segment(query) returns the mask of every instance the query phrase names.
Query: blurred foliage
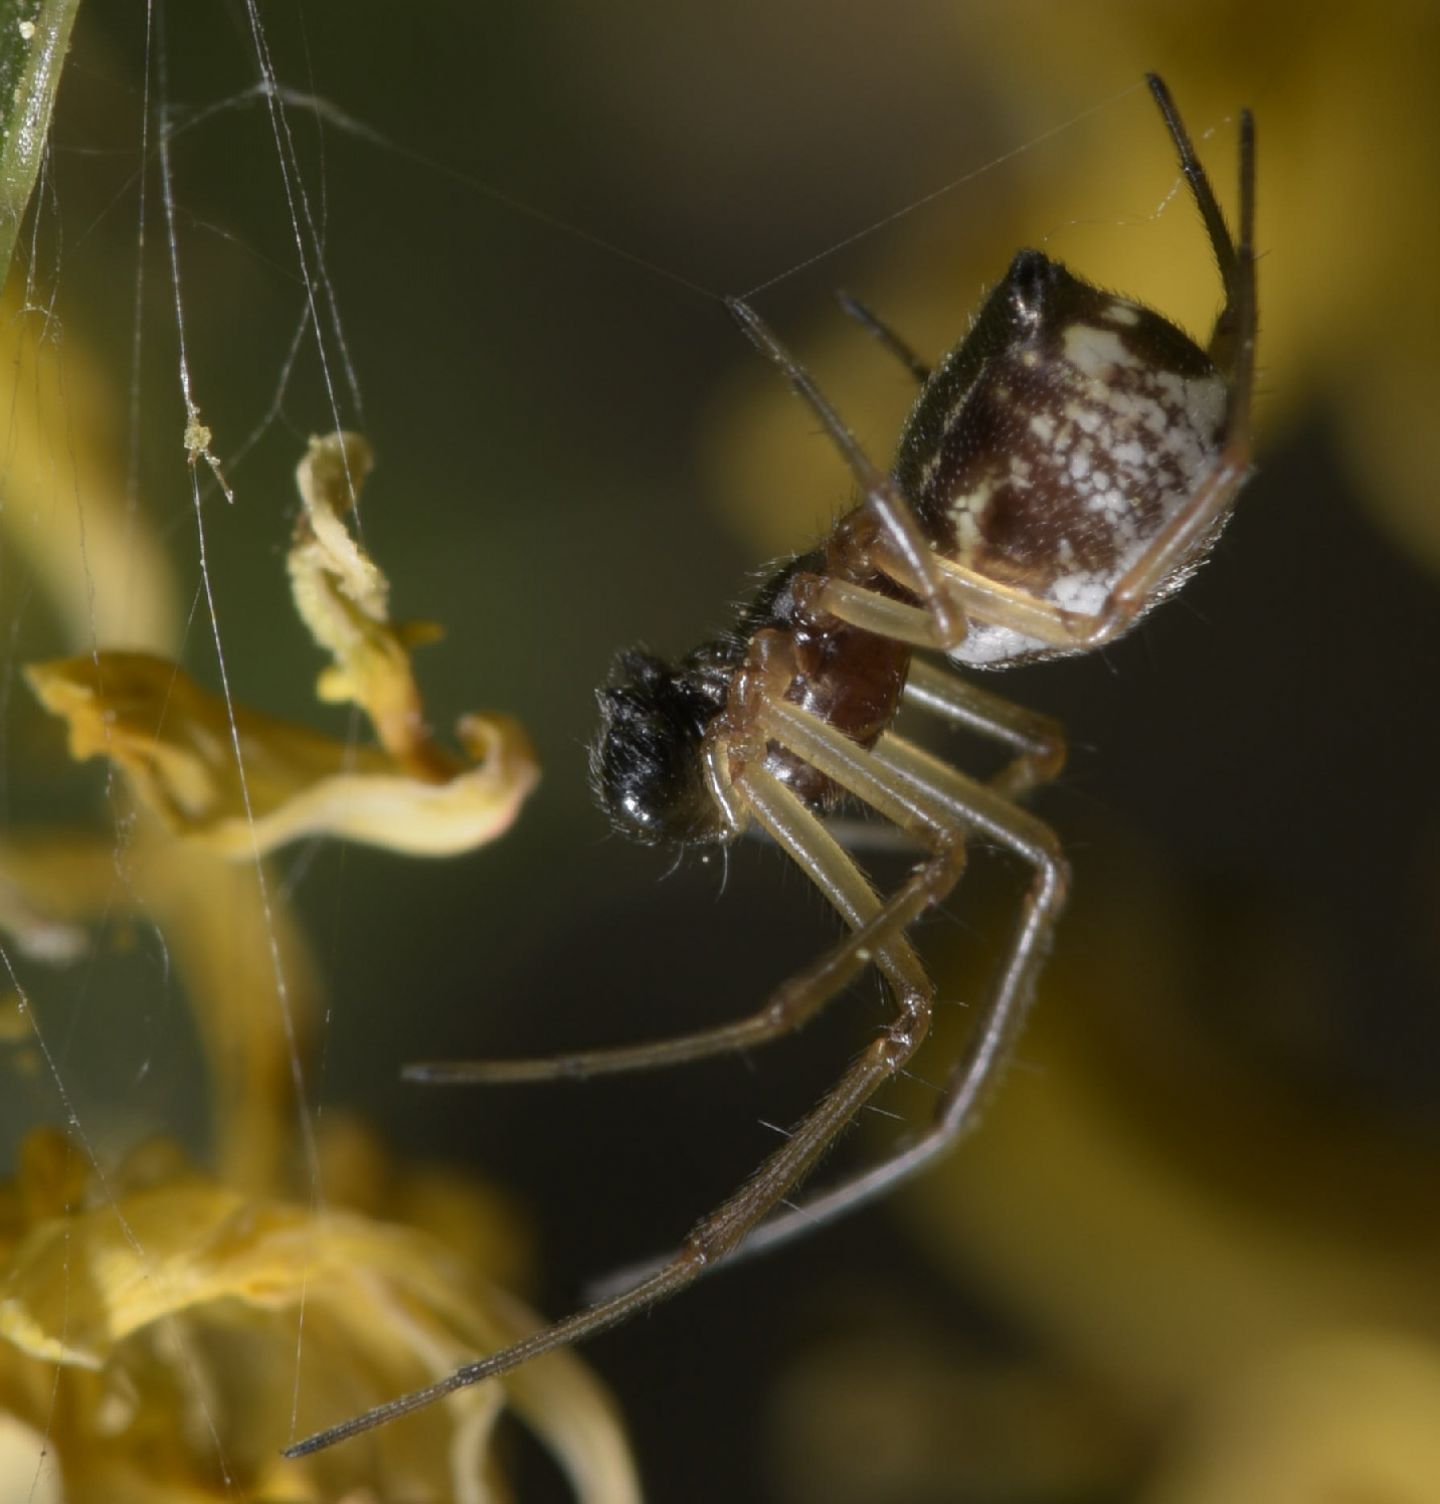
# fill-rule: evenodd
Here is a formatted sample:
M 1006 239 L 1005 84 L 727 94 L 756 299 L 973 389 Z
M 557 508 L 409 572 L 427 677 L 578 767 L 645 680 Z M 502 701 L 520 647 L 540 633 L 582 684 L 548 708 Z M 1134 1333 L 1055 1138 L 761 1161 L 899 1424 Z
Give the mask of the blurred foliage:
M 92 346 L 78 329 L 63 340 L 56 310 L 33 296 L 22 268 L 11 277 L 0 305 L 0 362 L 12 397 L 6 408 L 3 531 L 13 596 L 33 585 L 56 622 L 59 642 L 75 650 L 100 643 L 171 653 L 179 640 L 181 611 L 175 562 L 155 532 L 137 525 L 135 496 L 127 494 L 124 398 Z
M 1208 993 L 1223 984 L 1240 1014 L 1264 1015 L 1303 941 L 1280 922 L 1257 934 L 1217 923 L 1198 927 L 1179 893 L 1155 884 L 1152 865 L 1139 862 L 1078 898 L 1021 1054 L 966 1148 L 900 1197 L 900 1209 L 930 1259 L 985 1290 L 1025 1336 L 1029 1357 L 948 1353 L 910 1312 L 860 1320 L 788 1379 L 778 1449 L 796 1499 L 940 1500 L 957 1478 L 979 1499 L 1109 1497 L 1139 1470 L 1138 1499 L 1160 1501 L 1430 1500 L 1439 1475 L 1432 1410 L 1440 1368 L 1440 1295 L 1432 1278 L 1440 1227 L 1432 1186 L 1440 1172 L 1440 1151 L 1334 1095 L 1318 1101 L 1296 1081 L 1238 1056 L 1203 1021 Z M 937 969 L 947 996 L 983 996 L 972 955 Z M 953 1052 L 967 1019 L 951 1013 L 937 1032 L 939 1058 Z M 930 1091 L 912 1082 L 906 1115 L 923 1119 Z M 828 1417 L 855 1411 L 838 1453 Z M 886 1450 L 891 1415 L 913 1446 Z
M 6 280 L 17 235 L 45 155 L 51 116 L 79 0 L 11 0 L 0 13 L 0 285 Z

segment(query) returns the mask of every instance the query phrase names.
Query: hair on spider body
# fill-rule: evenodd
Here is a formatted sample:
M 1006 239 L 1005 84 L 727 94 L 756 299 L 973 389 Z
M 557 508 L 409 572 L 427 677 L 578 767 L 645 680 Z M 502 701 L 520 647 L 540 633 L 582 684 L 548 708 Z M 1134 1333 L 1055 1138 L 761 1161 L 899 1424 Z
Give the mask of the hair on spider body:
M 753 642 L 763 632 L 786 642 L 794 662 L 785 697 L 868 749 L 891 724 L 898 711 L 912 653 L 905 644 L 847 624 L 809 606 L 806 585 L 827 570 L 826 551 L 819 549 L 780 564 L 739 611 L 731 629 L 672 664 L 640 650 L 623 650 L 614 661 L 610 684 L 596 692 L 602 720 L 590 752 L 591 781 L 599 804 L 620 833 L 643 844 L 703 845 L 731 841 L 741 832 L 709 785 L 702 748 L 713 724 L 728 712 L 738 716 L 743 691 L 738 684 Z M 766 768 L 817 813 L 831 814 L 847 797 L 838 784 L 780 745 L 770 745 L 766 754 Z M 872 589 L 887 589 L 884 579 L 873 569 L 862 582 Z
M 611 683 L 596 692 L 602 726 L 589 751 L 590 780 L 595 797 L 617 832 L 641 844 L 703 845 L 731 839 L 732 833 L 705 782 L 700 746 L 710 722 L 723 710 L 734 665 L 722 660 L 723 643 L 715 643 L 713 655 L 702 647 L 675 665 L 639 649 L 621 651 L 613 662 Z
M 876 467 L 798 361 L 746 302 L 727 304 L 746 333 L 808 405 L 848 464 L 864 500 L 838 520 L 820 547 L 783 564 L 740 612 L 733 629 L 672 665 L 638 649 L 618 656 L 613 682 L 600 692 L 601 730 L 591 754 L 592 782 L 616 828 L 643 842 L 722 842 L 753 826 L 766 832 L 838 910 L 847 935 L 737 1022 L 660 1041 L 535 1059 L 427 1064 L 406 1069 L 412 1080 L 487 1083 L 549 1081 L 677 1064 L 763 1045 L 799 1028 L 867 967 L 880 972 L 893 1003 L 890 1019 L 742 1188 L 695 1226 L 675 1254 L 630 1275 L 618 1292 L 435 1383 L 300 1442 L 287 1456 L 315 1451 L 616 1324 L 692 1283 L 720 1258 L 779 1244 L 885 1191 L 958 1141 L 1016 1041 L 1065 898 L 1069 871 L 1055 834 L 1018 801 L 1063 766 L 1064 734 L 1055 723 L 954 675 L 914 651 L 930 648 L 955 664 L 990 667 L 1088 650 L 1118 638 L 1194 569 L 1225 519 L 1248 472 L 1255 334 L 1253 121 L 1241 112 L 1238 235 L 1233 238 L 1164 83 L 1148 80 L 1218 263 L 1225 300 L 1206 349 L 1144 305 L 1086 283 L 1038 251 L 1021 251 L 988 297 L 968 336 L 933 371 L 895 334 L 852 300 L 841 302 L 921 383 L 890 472 Z M 1000 965 L 961 1054 L 949 1067 L 931 1121 L 890 1157 L 797 1205 L 792 1192 L 874 1093 L 903 1069 L 924 1041 L 936 994 L 908 932 L 959 883 L 972 838 L 1009 850 L 1031 873 Z M 896 891 L 882 897 L 822 818 L 846 797 L 868 807 L 927 853 Z M 1009 759 L 992 778 L 977 780 L 899 735 L 892 726 L 902 700 L 998 743 Z

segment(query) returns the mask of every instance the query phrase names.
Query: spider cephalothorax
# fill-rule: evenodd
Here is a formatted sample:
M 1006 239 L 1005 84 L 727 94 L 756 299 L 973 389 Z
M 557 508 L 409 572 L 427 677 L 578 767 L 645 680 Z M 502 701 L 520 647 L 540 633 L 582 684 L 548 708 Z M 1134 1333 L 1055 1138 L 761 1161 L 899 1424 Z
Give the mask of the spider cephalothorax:
M 710 723 L 724 707 L 728 677 L 690 663 L 676 665 L 639 650 L 629 650 L 616 657 L 611 683 L 596 693 L 602 721 L 590 752 L 591 781 L 599 804 L 619 833 L 642 844 L 702 844 L 729 839 L 731 834 L 706 784 L 699 748 Z

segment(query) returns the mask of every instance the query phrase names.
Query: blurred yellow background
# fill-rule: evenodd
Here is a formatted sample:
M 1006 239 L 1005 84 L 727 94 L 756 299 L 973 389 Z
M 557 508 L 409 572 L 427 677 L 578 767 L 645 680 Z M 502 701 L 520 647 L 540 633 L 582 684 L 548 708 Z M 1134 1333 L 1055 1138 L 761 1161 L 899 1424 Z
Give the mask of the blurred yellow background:
M 1234 206 L 1236 113 L 1256 115 L 1261 323 L 1258 472 L 1213 560 L 1177 602 L 1106 653 L 987 681 L 1071 726 L 1071 768 L 1036 804 L 1071 847 L 1077 890 L 1024 1047 L 976 1137 L 906 1194 L 595 1344 L 654 1500 L 1251 1504 L 1423 1504 L 1440 1499 L 1440 942 L 1440 805 L 1433 777 L 1440 642 L 1439 7 L 1432 3 L 815 3 L 426 6 L 381 12 L 313 0 L 264 16 L 296 153 L 329 280 L 312 280 L 327 360 L 298 328 L 310 307 L 244 16 L 225 6 L 173 6 L 164 29 L 187 349 L 197 398 L 237 500 L 204 489 L 207 558 L 225 664 L 236 698 L 342 736 L 346 718 L 313 702 L 318 655 L 296 630 L 282 567 L 296 505 L 291 475 L 310 433 L 362 427 L 378 453 L 362 523 L 401 616 L 434 616 L 449 635 L 417 661 L 435 723 L 478 704 L 518 715 L 538 746 L 545 781 L 502 843 L 446 864 L 325 845 L 295 850 L 276 880 L 306 926 L 330 1003 L 312 1060 L 311 1105 L 362 1112 L 399 1153 L 447 1157 L 510 1189 L 534 1218 L 541 1304 L 559 1315 L 587 1277 L 666 1246 L 740 1178 L 858 1047 L 880 1013 L 874 985 L 765 1057 L 585 1088 L 427 1094 L 397 1081 L 404 1060 L 559 1049 L 687 1029 L 740 1014 L 831 935 L 830 917 L 774 852 L 746 844 L 722 873 L 608 840 L 584 781 L 593 689 L 624 645 L 678 654 L 715 629 L 766 559 L 804 547 L 850 499 L 845 469 L 707 293 L 750 292 L 880 458 L 911 400 L 904 376 L 832 303 L 843 286 L 933 358 L 959 339 L 986 286 L 1027 243 L 1204 333 L 1220 299 L 1206 244 L 1140 76 L 1164 74 L 1227 208 Z M 143 250 L 136 197 L 146 53 L 142 17 L 95 5 L 79 23 L 27 274 L 33 303 L 59 300 L 70 422 L 49 503 L 30 500 L 4 533 L 5 683 L 29 660 L 164 641 L 202 684 L 218 685 L 182 439 L 174 303 L 152 159 Z M 70 971 L 25 973 L 90 1136 L 115 1156 L 148 1131 L 211 1144 L 193 1022 L 154 938 L 142 932 Z M 948 1002 L 924 1074 L 933 1082 L 982 996 L 1018 876 L 980 861 L 944 916 L 921 933 Z M 101 772 L 63 768 L 58 731 L 15 691 L 4 701 L 4 823 L 105 817 Z M 49 1077 L 16 1071 L 4 1131 L 64 1118 Z M 125 482 L 85 536 L 57 531 L 88 504 L 92 447 Z M 872 1158 L 905 1128 L 876 1113 L 841 1153 Z M 520 1499 L 563 1497 L 543 1460 L 519 1454 Z M 922 1080 L 881 1104 L 918 1122 L 932 1098 Z M 561 232 L 504 202 L 516 199 L 584 232 Z

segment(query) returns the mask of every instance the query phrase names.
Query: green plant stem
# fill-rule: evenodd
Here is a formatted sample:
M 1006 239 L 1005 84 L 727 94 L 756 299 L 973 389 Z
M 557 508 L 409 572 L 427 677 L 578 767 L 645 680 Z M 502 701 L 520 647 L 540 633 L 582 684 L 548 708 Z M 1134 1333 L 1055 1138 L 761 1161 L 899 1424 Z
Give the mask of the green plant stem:
M 7 277 L 14 246 L 43 156 L 54 102 L 79 0 L 0 0 L 0 287 Z

